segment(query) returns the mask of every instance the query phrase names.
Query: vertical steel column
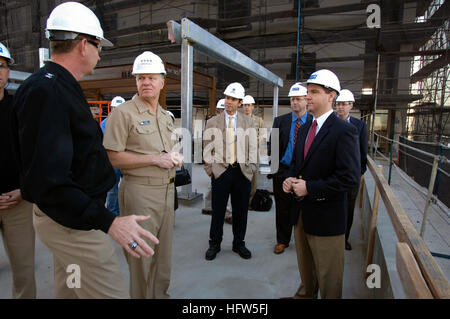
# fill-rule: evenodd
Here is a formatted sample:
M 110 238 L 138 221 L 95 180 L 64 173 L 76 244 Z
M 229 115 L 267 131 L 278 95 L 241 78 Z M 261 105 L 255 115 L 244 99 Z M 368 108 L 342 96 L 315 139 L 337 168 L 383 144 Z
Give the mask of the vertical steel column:
M 299 53 L 300 45 L 300 36 L 301 18 L 301 2 L 302 1 L 298 0 L 298 17 L 297 36 L 297 48 L 296 67 L 296 82 L 300 81 L 299 80 L 299 59 L 300 51 Z
M 375 161 L 375 156 L 376 154 L 373 149 L 374 144 L 374 138 L 375 120 L 376 112 L 378 96 L 379 75 L 380 61 L 380 54 L 378 54 L 377 59 L 377 70 L 375 88 L 375 96 L 373 113 L 372 118 L 372 128 L 371 132 L 372 152 L 372 157 Z
M 279 88 L 278 86 L 274 86 L 274 90 L 273 105 L 273 118 L 274 120 L 278 113 L 278 102 Z
M 192 115 L 193 93 L 193 48 L 187 39 L 183 38 L 181 48 L 181 106 L 182 128 L 192 133 Z M 192 142 L 190 138 L 189 141 L 183 140 L 189 137 L 184 135 L 182 143 L 183 147 L 183 153 L 185 157 L 185 162 L 184 166 L 189 172 L 192 177 Z M 186 199 L 190 199 L 192 191 L 192 184 L 181 186 L 181 193 L 179 194 L 179 198 Z

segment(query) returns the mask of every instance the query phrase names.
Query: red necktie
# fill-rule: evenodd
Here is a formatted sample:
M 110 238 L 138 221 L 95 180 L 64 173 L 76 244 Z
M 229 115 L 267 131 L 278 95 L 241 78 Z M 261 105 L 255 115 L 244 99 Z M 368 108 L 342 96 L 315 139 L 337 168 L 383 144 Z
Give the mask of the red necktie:
M 306 142 L 304 150 L 304 158 L 305 158 L 314 139 L 316 134 L 317 122 L 315 119 L 313 123 L 311 126 Z
M 300 126 L 300 118 L 297 118 L 295 129 L 294 138 L 294 148 L 296 143 L 297 138 L 298 130 Z

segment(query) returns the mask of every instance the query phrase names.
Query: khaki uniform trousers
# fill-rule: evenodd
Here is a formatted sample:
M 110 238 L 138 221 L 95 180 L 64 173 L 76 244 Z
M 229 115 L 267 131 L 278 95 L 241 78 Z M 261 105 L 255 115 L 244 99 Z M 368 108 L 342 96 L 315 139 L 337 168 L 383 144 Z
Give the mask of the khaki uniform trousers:
M 298 265 L 301 279 L 301 283 L 294 297 L 295 299 L 313 298 L 317 298 L 318 289 L 322 299 L 335 299 L 342 298 L 342 291 L 344 267 L 344 257 L 345 235 L 331 236 L 315 236 L 304 233 L 301 211 L 297 223 L 294 227 L 294 233 L 296 248 Z
M 36 231 L 40 239 L 48 248 L 53 253 L 54 269 L 54 288 L 55 298 L 62 299 L 84 299 L 113 298 L 124 299 L 129 298 L 128 289 L 115 252 L 115 248 L 112 241 L 108 235 L 99 230 L 84 231 L 67 228 L 55 222 L 44 213 L 34 204 L 34 210 L 33 221 Z M 68 283 L 73 282 L 69 277 L 76 273 L 68 267 L 70 265 L 78 265 L 80 270 L 80 287 L 69 288 Z
M 132 299 L 156 299 L 169 298 L 168 290 L 170 283 L 172 242 L 174 222 L 174 184 L 150 185 L 155 181 L 150 177 L 137 177 L 125 175 L 119 186 L 119 203 L 120 211 L 123 216 L 133 215 L 139 215 L 152 216 L 148 220 L 138 223 L 145 229 L 149 231 L 158 238 L 160 244 L 156 245 L 145 239 L 148 245 L 154 249 L 154 255 L 148 258 L 134 258 L 124 251 L 129 266 L 130 276 L 130 294 Z
M 35 234 L 33 226 L 32 211 L 32 204 L 22 199 L 16 206 L 6 210 L 0 210 L 0 230 L 2 237 L 5 250 L 10 262 L 13 286 L 12 291 L 12 297 L 16 299 L 21 298 L 36 298 L 35 265 Z

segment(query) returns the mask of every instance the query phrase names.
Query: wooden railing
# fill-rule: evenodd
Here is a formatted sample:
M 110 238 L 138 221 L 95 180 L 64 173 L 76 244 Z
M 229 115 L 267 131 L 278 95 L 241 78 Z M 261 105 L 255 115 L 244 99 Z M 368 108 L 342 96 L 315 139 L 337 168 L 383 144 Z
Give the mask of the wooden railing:
M 405 293 L 408 298 L 450 298 L 450 285 L 447 279 L 431 254 L 425 243 L 412 224 L 409 218 L 378 167 L 375 163 L 369 156 L 367 165 L 375 182 L 375 195 L 374 202 L 379 200 L 375 198 L 381 196 L 399 241 L 397 244 L 397 267 L 403 286 Z M 374 240 L 371 240 L 371 234 L 369 234 L 369 239 L 367 261 L 371 263 L 373 256 L 373 250 Z M 376 228 L 376 217 L 378 207 L 371 212 L 373 217 L 371 223 L 375 222 Z

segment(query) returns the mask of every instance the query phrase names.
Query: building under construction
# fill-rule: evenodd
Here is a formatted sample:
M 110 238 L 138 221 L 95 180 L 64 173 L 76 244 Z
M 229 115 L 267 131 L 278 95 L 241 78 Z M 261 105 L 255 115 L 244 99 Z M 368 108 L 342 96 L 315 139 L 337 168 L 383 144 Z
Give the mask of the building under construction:
M 240 82 L 256 102 L 256 113 L 263 118 L 266 127 L 272 126 L 274 116 L 290 111 L 289 89 L 294 83 L 306 81 L 314 70 L 329 69 L 338 75 L 342 88 L 351 90 L 357 99 L 352 114 L 366 122 L 369 132 L 369 168 L 359 195 L 360 251 L 363 261 L 351 270 L 364 274 L 369 261 L 377 262 L 389 275 L 383 282 L 384 289 L 374 290 L 346 281 L 355 290 L 344 293 L 345 298 L 449 298 L 450 254 L 450 109 L 450 51 L 449 32 L 450 2 L 443 0 L 200 0 L 193 1 L 162 0 L 85 0 L 80 2 L 92 9 L 101 21 L 107 39 L 113 42 L 114 47 L 104 47 L 95 74 L 85 77 L 80 83 L 88 100 L 93 101 L 93 114 L 101 119 L 109 113 L 108 102 L 117 94 L 129 99 L 137 92 L 131 70 L 134 59 L 144 51 L 152 51 L 164 60 L 168 72 L 166 85 L 160 97 L 161 105 L 174 113 L 178 124 L 192 130 L 192 120 L 203 120 L 215 111 L 217 100 L 223 97 L 223 91 L 230 82 Z M 45 54 L 48 44 L 44 26 L 51 10 L 62 1 L 2 1 L 0 5 L 0 41 L 8 47 L 15 61 L 7 89 L 14 91 L 29 74 L 35 72 L 46 59 Z M 243 72 L 242 66 L 196 48 L 187 58 L 183 40 L 174 39 L 187 20 L 247 57 L 254 63 L 278 76 L 282 81 L 272 84 L 249 72 Z M 185 225 L 181 218 L 190 218 L 197 223 L 201 218 L 194 209 L 202 206 L 190 194 L 204 192 L 206 183 L 194 180 L 203 173 L 200 164 L 188 168 L 196 173 L 192 185 L 184 189 L 187 200 L 180 207 L 186 211 L 184 217 L 177 215 L 177 224 Z M 258 298 L 257 289 L 247 291 L 246 295 L 220 294 L 213 296 L 199 290 L 190 293 L 175 284 L 172 293 L 178 298 Z M 423 215 L 412 217 L 409 213 L 410 225 L 403 218 L 409 211 L 397 191 L 405 188 L 405 183 L 424 200 L 410 209 Z M 184 73 L 189 57 L 193 66 L 192 100 L 186 103 Z M 282 287 L 274 284 L 261 298 L 276 298 Z M 175 247 L 174 257 L 187 258 L 181 245 Z M 292 261 L 295 273 L 295 252 L 290 259 L 281 262 L 288 270 Z M 432 215 L 428 232 L 434 233 L 424 237 L 426 218 Z M 414 263 L 418 273 L 392 269 L 409 268 Z M 380 195 L 379 224 L 373 218 L 378 207 Z M 269 182 L 259 181 L 261 188 L 272 188 Z M 255 223 L 273 223 L 269 216 Z M 205 242 L 208 231 L 199 229 Z M 396 247 L 397 242 L 407 244 L 409 248 Z M 384 178 L 377 165 L 384 165 Z M 179 230 L 178 237 L 191 236 Z M 183 281 L 181 272 L 173 279 Z M 193 268 L 191 276 L 199 276 Z M 267 288 L 266 283 L 261 283 L 261 289 Z

